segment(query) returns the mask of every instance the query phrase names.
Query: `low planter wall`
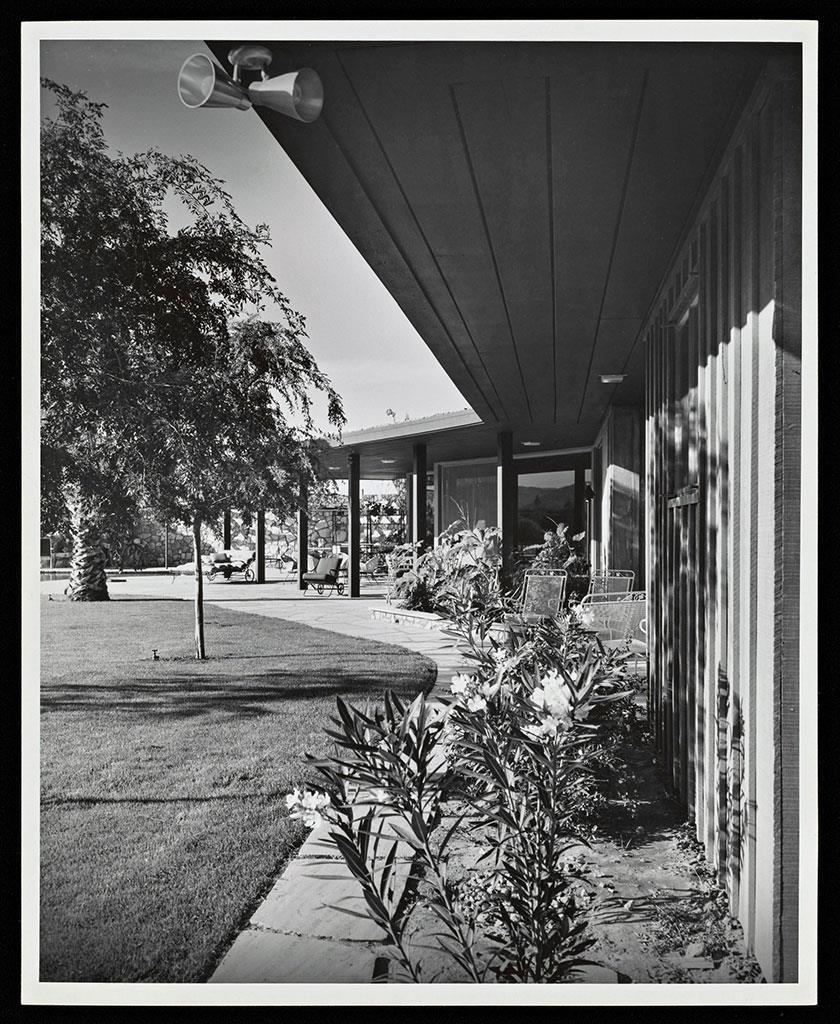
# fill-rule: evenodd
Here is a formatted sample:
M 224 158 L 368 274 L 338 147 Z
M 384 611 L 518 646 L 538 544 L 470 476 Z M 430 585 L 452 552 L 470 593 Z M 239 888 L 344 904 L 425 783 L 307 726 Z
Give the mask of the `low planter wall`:
M 414 626 L 418 628 L 433 629 L 446 626 L 449 622 L 447 618 L 437 613 L 397 608 L 391 606 L 373 607 L 370 611 L 372 619 Z M 499 642 L 505 642 L 510 628 L 504 622 L 491 626 L 489 632 Z
M 433 629 L 445 625 L 448 621 L 444 616 L 434 613 L 397 608 L 392 606 L 372 607 L 370 613 L 373 619 L 411 625 L 427 629 Z

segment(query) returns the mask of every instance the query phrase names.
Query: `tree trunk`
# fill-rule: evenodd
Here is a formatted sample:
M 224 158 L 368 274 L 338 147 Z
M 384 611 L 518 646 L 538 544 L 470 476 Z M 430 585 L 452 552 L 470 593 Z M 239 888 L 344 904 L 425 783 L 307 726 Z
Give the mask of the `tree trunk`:
M 109 597 L 105 567 L 105 555 L 101 545 L 96 503 L 88 497 L 76 486 L 69 491 L 66 498 L 70 517 L 73 546 L 70 578 L 65 593 L 70 601 L 108 601 Z
M 196 660 L 202 660 L 206 658 L 204 631 L 203 598 L 203 583 L 201 549 L 201 521 L 199 517 L 195 517 L 193 524 L 194 569 L 195 581 L 195 652 Z

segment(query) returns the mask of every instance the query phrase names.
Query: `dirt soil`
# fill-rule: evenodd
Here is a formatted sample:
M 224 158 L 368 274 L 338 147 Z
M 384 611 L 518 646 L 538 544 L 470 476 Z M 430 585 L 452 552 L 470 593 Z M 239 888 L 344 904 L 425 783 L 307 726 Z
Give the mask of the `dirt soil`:
M 582 851 L 598 893 L 593 903 L 593 928 L 598 941 L 591 951 L 592 957 L 618 972 L 620 982 L 734 983 L 762 981 L 757 963 L 746 951 L 740 925 L 728 916 L 727 897 L 707 864 L 693 827 L 666 787 L 651 749 L 644 744 L 623 748 L 625 792 L 609 801 L 609 810 L 589 850 Z
M 726 896 L 709 869 L 691 824 L 669 793 L 650 747 L 640 742 L 620 749 L 624 763 L 621 791 L 612 795 L 595 831 L 590 848 L 581 845 L 573 852 L 580 855 L 582 887 L 589 893 L 590 923 L 597 942 L 586 954 L 602 966 L 587 969 L 568 980 L 580 983 L 738 983 L 763 981 L 757 962 L 746 951 L 740 926 L 728 916 Z M 423 956 L 424 980 L 435 982 L 470 980 L 441 949 L 436 936 L 442 927 L 422 900 L 413 912 L 409 936 L 416 957 Z M 448 874 L 454 884 L 464 881 L 470 872 L 486 868 L 487 862 L 477 863 L 484 849 L 463 830 L 453 838 Z M 391 980 L 400 982 L 399 971 L 392 965 Z

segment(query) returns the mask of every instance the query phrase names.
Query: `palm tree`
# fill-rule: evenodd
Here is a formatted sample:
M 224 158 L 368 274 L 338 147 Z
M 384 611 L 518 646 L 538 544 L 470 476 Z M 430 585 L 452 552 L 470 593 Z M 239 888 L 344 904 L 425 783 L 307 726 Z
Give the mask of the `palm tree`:
M 70 578 L 65 593 L 68 599 L 74 601 L 109 601 L 105 569 L 105 555 L 101 542 L 101 527 L 102 517 L 98 502 L 84 494 L 80 485 L 74 484 L 68 487 L 67 498 L 73 541 Z

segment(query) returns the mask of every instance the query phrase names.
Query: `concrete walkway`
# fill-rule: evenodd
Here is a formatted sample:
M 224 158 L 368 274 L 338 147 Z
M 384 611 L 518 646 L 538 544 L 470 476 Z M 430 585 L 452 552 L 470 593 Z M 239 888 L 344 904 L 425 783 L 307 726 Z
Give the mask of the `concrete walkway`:
M 378 958 L 384 954 L 382 930 L 369 919 L 360 885 L 347 868 L 325 825 L 314 829 L 213 972 L 209 983 L 371 983 Z M 293 583 L 271 579 L 263 585 L 219 581 L 205 585 L 205 603 L 240 612 L 293 621 L 337 633 L 401 646 L 427 656 L 438 667 L 434 690 L 448 690 L 451 676 L 466 667 L 452 640 L 438 629 L 372 619 L 371 610 L 385 606 L 385 593 L 381 586 L 367 583 L 360 599 L 301 593 Z M 108 582 L 112 597 L 193 600 L 193 578 L 127 573 Z M 397 883 L 405 881 L 412 850 L 402 842 L 398 848 Z M 66 580 L 43 581 L 42 592 L 62 595 Z
M 463 658 L 458 654 L 453 641 L 438 628 L 425 628 L 400 622 L 386 622 L 371 617 L 371 610 L 384 607 L 384 593 L 375 590 L 363 591 L 363 596 L 356 599 L 333 597 L 303 596 L 286 585 L 274 599 L 266 599 L 262 592 L 270 589 L 271 583 L 259 588 L 260 596 L 254 598 L 246 585 L 236 585 L 236 589 L 245 593 L 218 596 L 214 593 L 208 600 L 230 610 L 300 622 L 314 627 L 360 638 L 399 645 L 426 656 L 437 665 L 437 681 L 435 689 L 442 684 L 447 690 L 452 674 L 466 667 Z M 234 584 L 223 584 L 218 589 L 233 590 Z
M 369 918 L 360 885 L 349 871 L 324 826 L 315 828 L 209 978 L 210 983 L 327 983 L 346 982 L 371 983 L 378 958 L 383 955 L 384 932 Z M 211 600 L 228 609 L 296 621 L 339 633 L 399 645 L 429 657 L 437 666 L 437 680 L 433 691 L 448 688 L 451 675 L 465 667 L 452 641 L 439 630 L 372 619 L 371 610 L 384 605 L 384 593 L 369 589 L 364 598 L 352 599 L 288 593 L 288 587 L 275 601 L 260 599 L 270 583 L 259 588 L 260 598 L 245 585 L 236 585 L 243 593 L 229 598 L 213 595 Z M 398 880 L 405 881 L 412 854 L 410 846 L 399 844 Z

